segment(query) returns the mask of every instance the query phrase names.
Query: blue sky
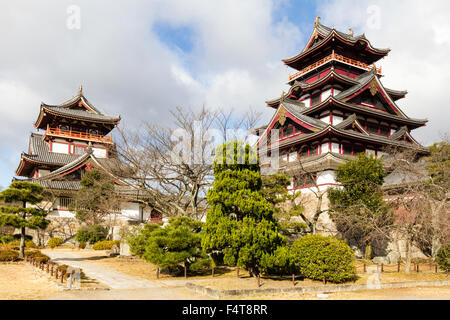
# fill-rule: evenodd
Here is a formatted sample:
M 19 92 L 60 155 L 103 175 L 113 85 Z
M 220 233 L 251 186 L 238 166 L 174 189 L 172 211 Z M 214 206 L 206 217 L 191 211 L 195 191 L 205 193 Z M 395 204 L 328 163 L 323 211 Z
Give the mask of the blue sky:
M 407 89 L 410 94 L 398 104 L 410 117 L 430 119 L 429 125 L 413 132 L 413 136 L 426 145 L 439 140 L 439 135 L 448 132 L 444 108 L 450 103 L 446 93 L 450 70 L 450 4 L 445 1 L 332 0 L 304 1 L 282 0 L 213 1 L 193 0 L 161 0 L 145 1 L 135 0 L 99 1 L 79 0 L 44 0 L 37 2 L 12 1 L 3 3 L 0 12 L 0 37 L 2 44 L 0 55 L 0 109 L 3 122 L 0 128 L 0 186 L 8 186 L 20 159 L 20 153 L 27 150 L 29 133 L 34 131 L 33 124 L 38 114 L 41 100 L 52 105 L 73 97 L 81 82 L 88 99 L 104 113 L 122 116 L 121 127 L 133 129 L 143 120 L 164 124 L 170 123 L 169 111 L 177 106 L 195 109 L 205 105 L 211 108 L 229 108 L 235 110 L 237 115 L 245 113 L 250 107 L 264 111 L 264 121 L 268 121 L 273 113 L 265 107 L 264 101 L 278 96 L 287 89 L 286 82 L 290 71 L 280 60 L 295 54 L 302 49 L 311 32 L 315 17 L 320 14 L 322 23 L 347 32 L 350 27 L 358 34 L 364 32 L 374 46 L 392 48 L 390 55 L 380 62 L 385 76 L 382 80 L 385 85 L 394 89 Z M 68 8 L 75 4 L 80 10 L 80 29 L 67 28 Z M 379 24 L 370 24 L 374 10 L 378 15 Z

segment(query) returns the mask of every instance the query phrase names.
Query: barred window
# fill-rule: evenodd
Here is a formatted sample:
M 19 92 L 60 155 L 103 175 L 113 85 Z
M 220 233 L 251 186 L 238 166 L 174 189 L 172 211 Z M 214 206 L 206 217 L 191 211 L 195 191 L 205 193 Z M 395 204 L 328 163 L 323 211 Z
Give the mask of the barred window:
M 60 197 L 59 200 L 59 209 L 66 210 L 73 209 L 75 206 L 75 201 L 73 198 L 67 197 Z
M 72 153 L 77 154 L 83 154 L 85 152 L 86 146 L 74 145 L 74 152 Z

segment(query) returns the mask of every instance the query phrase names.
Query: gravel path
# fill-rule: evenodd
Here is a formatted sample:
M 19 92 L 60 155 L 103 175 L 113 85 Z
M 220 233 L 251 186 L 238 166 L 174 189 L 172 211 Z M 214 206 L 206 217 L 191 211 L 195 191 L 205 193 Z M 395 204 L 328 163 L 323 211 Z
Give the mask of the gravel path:
M 129 289 L 152 288 L 159 288 L 165 285 L 164 283 L 158 283 L 151 281 L 134 277 L 120 272 L 105 268 L 89 262 L 89 258 L 83 256 L 76 252 L 53 250 L 42 250 L 42 252 L 50 257 L 52 261 L 57 262 L 71 266 L 81 268 L 85 274 L 89 277 L 97 280 L 113 289 Z

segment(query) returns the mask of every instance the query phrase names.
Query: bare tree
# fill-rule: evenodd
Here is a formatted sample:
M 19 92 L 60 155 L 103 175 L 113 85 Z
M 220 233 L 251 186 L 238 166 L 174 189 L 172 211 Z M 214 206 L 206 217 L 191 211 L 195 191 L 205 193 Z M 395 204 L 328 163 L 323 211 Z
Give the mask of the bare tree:
M 430 160 L 423 157 L 423 151 L 412 149 L 389 149 L 389 156 L 384 160 L 390 175 L 396 177 L 396 182 L 385 187 L 386 197 L 395 207 L 395 229 L 398 239 L 403 239 L 406 244 L 406 262 L 405 271 L 409 272 L 412 255 L 412 249 L 414 245 L 422 249 L 425 254 L 435 255 L 439 245 L 449 240 L 448 189 L 443 188 L 448 182 L 448 170 L 443 184 L 436 181 L 427 169 Z M 431 248 L 428 253 L 426 248 Z
M 299 215 L 308 226 L 310 234 L 316 234 L 318 221 L 322 214 L 328 212 L 328 209 L 325 209 L 323 204 L 326 193 L 325 189 L 321 189 L 317 182 L 317 176 L 322 171 L 315 169 L 311 169 L 306 166 L 303 159 L 300 157 L 298 157 L 297 161 L 291 163 L 293 164 L 287 166 L 293 166 L 291 175 L 293 179 L 294 184 L 299 181 L 307 181 L 308 189 L 313 196 L 314 200 L 312 201 L 314 206 L 314 210 L 312 215 L 307 216 L 304 211 L 300 211 Z M 309 201 L 304 198 L 306 197 L 301 197 L 303 207 L 309 207 Z M 300 197 L 296 197 L 292 199 L 294 201 Z
M 215 118 L 215 114 L 204 107 L 197 113 L 177 107 L 171 114 L 174 122 L 174 128 L 159 125 L 148 122 L 143 122 L 138 131 L 134 132 L 119 129 L 120 137 L 118 144 L 118 152 L 121 158 L 132 170 L 126 178 L 142 192 L 141 200 L 151 207 L 170 216 L 184 215 L 200 218 L 205 214 L 206 200 L 206 191 L 211 182 L 212 165 L 210 159 L 212 150 L 208 143 L 210 138 L 208 130 L 211 126 Z

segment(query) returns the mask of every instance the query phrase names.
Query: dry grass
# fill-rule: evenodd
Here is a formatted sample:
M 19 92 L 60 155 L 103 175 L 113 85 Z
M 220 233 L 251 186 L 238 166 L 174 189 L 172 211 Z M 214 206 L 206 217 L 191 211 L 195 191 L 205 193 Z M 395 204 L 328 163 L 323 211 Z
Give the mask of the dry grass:
M 149 280 L 156 280 L 156 266 L 139 258 L 104 257 L 100 259 L 90 260 L 89 262 L 120 272 L 133 276 Z M 227 278 L 236 277 L 236 273 L 235 268 L 221 267 L 215 269 L 215 273 L 214 278 L 222 279 Z M 159 280 L 180 280 L 185 278 L 182 276 L 176 276 L 165 273 L 160 273 Z M 190 275 L 188 271 L 188 279 L 205 279 L 212 278 L 210 273 L 200 275 L 198 274 Z M 240 275 L 248 276 L 248 272 L 244 270 L 240 270 Z
M 44 299 L 53 294 L 60 292 L 60 290 L 55 283 L 52 282 L 45 277 L 40 275 L 29 267 L 21 263 L 17 264 L 0 264 L 0 299 L 9 300 L 31 300 Z

